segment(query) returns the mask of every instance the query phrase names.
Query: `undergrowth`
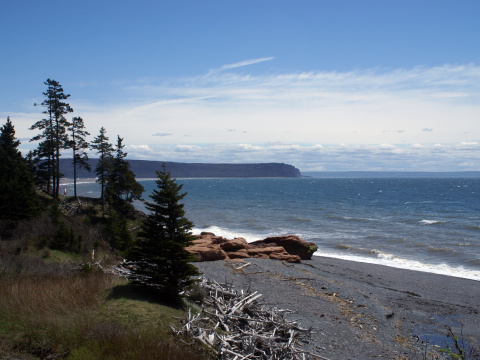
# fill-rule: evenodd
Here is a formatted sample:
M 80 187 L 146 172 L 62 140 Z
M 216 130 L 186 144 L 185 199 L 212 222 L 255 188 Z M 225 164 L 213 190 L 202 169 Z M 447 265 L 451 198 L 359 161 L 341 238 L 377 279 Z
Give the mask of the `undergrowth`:
M 125 360 L 136 359 L 213 359 L 212 355 L 190 340 L 171 337 L 169 330 L 169 324 L 178 325 L 179 319 L 185 317 L 185 305 L 172 304 L 158 296 L 153 290 L 128 284 L 125 280 L 90 267 L 79 270 L 78 262 L 92 261 L 92 249 L 96 248 L 95 259 L 106 266 L 117 261 L 118 256 L 102 238 L 101 221 L 92 207 L 82 214 L 72 217 L 59 216 L 56 220 L 47 209 L 39 218 L 17 223 L 14 228 L 9 226 L 8 239 L 0 238 L 0 359 L 30 360 L 35 359 L 90 359 L 94 360 L 113 359 Z M 58 235 L 58 230 L 62 225 L 64 234 Z M 79 243 L 69 243 L 71 239 L 78 239 Z

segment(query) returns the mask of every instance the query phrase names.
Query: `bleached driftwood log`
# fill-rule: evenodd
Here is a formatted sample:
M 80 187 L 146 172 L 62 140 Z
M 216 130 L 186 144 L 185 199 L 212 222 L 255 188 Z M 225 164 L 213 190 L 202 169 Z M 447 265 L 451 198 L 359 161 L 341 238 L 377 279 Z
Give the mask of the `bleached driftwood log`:
M 172 326 L 173 332 L 178 335 L 185 335 L 192 338 L 217 351 L 218 359 L 274 359 L 294 360 L 301 359 L 326 359 L 320 356 L 310 353 L 299 348 L 300 343 L 308 340 L 311 334 L 311 329 L 305 329 L 300 327 L 297 322 L 286 319 L 291 311 L 263 305 L 259 300 L 262 295 L 257 292 L 243 291 L 237 291 L 230 286 L 203 278 L 200 285 L 206 293 L 202 311 L 194 315 L 190 311 L 184 323 L 179 329 Z

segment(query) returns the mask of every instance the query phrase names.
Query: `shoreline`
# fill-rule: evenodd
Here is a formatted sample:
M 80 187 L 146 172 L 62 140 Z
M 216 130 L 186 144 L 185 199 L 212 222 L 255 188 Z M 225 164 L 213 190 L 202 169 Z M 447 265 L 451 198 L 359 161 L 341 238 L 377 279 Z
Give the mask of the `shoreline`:
M 372 256 L 368 255 L 364 256 L 354 254 L 347 251 L 343 252 L 337 251 L 330 249 L 322 249 L 322 243 L 317 243 L 319 250 L 313 256 L 327 257 L 371 264 L 377 264 L 395 268 L 411 270 L 451 276 L 458 278 L 480 281 L 480 269 L 477 265 L 458 263 L 459 264 L 441 263 L 429 263 L 409 258 L 403 258 L 398 255 L 379 252 L 378 256 Z M 194 232 L 206 231 L 211 232 L 229 239 L 235 237 L 243 237 L 249 241 L 255 241 L 270 236 L 279 234 L 268 234 L 263 237 L 252 237 L 254 234 L 249 238 L 249 234 L 236 234 L 232 231 L 225 230 L 214 226 L 213 229 L 194 228 Z M 82 178 L 77 180 L 79 184 L 95 184 L 96 178 Z M 67 178 L 62 178 L 61 186 L 71 188 L 73 184 L 73 179 Z M 137 180 L 148 181 L 154 181 L 155 179 L 142 178 Z M 136 208 L 143 212 L 144 211 L 141 206 Z M 73 194 L 69 189 L 67 195 Z
M 433 274 L 480 282 L 480 271 L 465 268 L 461 265 L 456 267 L 445 264 L 436 264 L 421 263 L 414 260 L 406 259 L 401 263 L 396 263 L 391 260 L 386 260 L 375 258 L 364 258 L 352 255 L 332 254 L 316 254 L 320 251 L 318 251 L 312 255 L 315 257 L 336 259 L 340 260 L 363 263 L 368 264 L 388 267 L 392 268 Z
M 268 305 L 295 311 L 294 317 L 302 326 L 312 328 L 313 333 L 310 343 L 305 345 L 308 350 L 330 359 L 364 359 L 378 357 L 391 359 L 414 358 L 421 355 L 425 349 L 421 342 L 430 342 L 429 349 L 436 345 L 443 349 L 449 344 L 447 335 L 449 325 L 457 336 L 463 336 L 471 348 L 480 349 L 480 287 L 476 281 L 436 274 L 395 268 L 387 266 L 316 256 L 299 264 L 285 264 L 276 260 L 247 259 L 243 262 L 221 261 L 194 263 L 205 276 L 221 283 L 229 283 L 240 289 L 249 289 L 263 294 L 261 299 Z M 250 264 L 240 269 L 236 269 L 245 264 Z

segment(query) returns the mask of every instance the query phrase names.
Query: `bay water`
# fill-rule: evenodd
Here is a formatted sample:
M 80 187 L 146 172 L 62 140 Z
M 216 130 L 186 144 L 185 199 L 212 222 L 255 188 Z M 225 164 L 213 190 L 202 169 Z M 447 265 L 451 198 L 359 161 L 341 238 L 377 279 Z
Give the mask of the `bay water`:
M 177 179 L 187 194 L 184 200 L 186 217 L 194 223 L 194 233 L 208 231 L 227 238 L 242 237 L 251 242 L 271 236 L 293 234 L 318 245 L 317 255 L 461 277 L 480 281 L 480 178 L 306 178 L 238 178 Z M 79 180 L 76 191 L 83 196 L 98 197 L 100 192 L 99 184 Z M 156 186 L 155 180 L 139 180 L 145 188 L 144 199 L 149 201 L 149 195 Z M 63 185 L 69 195 L 73 194 L 73 184 L 67 181 Z M 139 209 L 145 211 L 144 203 L 136 201 L 135 206 Z

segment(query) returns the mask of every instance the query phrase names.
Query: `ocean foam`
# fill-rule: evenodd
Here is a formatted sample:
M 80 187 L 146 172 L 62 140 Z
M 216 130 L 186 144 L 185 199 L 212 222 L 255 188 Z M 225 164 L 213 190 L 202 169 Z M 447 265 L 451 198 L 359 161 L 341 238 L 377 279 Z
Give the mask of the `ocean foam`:
M 421 220 L 420 223 L 422 223 L 426 225 L 432 225 L 445 223 L 444 221 L 432 220 Z
M 314 256 L 323 257 L 335 258 L 343 260 L 380 265 L 403 269 L 437 274 L 473 280 L 480 281 L 480 270 L 467 269 L 462 266 L 455 267 L 445 264 L 432 264 L 422 263 L 418 261 L 401 258 L 394 255 L 374 250 L 371 252 L 376 255 L 376 257 L 368 258 L 357 255 L 348 255 L 336 253 L 331 253 L 321 250 L 315 253 Z
M 424 263 L 417 261 L 402 258 L 392 254 L 374 249 L 369 251 L 362 249 L 365 254 L 374 255 L 372 256 L 366 256 L 350 254 L 344 254 L 331 252 L 321 249 L 314 254 L 313 256 L 334 258 L 357 262 L 374 264 L 409 270 L 438 274 L 473 280 L 480 281 L 480 271 L 468 269 L 461 266 L 457 267 L 453 267 L 446 264 L 439 264 L 437 265 Z M 231 239 L 239 237 L 245 238 L 249 242 L 263 239 L 269 236 L 284 235 L 286 234 L 274 234 L 270 233 L 266 234 L 239 232 L 215 226 L 210 226 L 206 228 L 195 228 L 191 231 L 195 234 L 202 232 L 211 232 L 218 236 L 221 236 L 227 239 Z M 345 248 L 350 249 L 351 247 L 347 245 L 339 246 Z
M 199 234 L 202 232 L 209 232 L 213 233 L 217 236 L 221 236 L 226 239 L 243 238 L 248 242 L 257 241 L 269 236 L 274 236 L 270 234 L 263 236 L 258 234 L 258 233 L 236 232 L 233 230 L 223 228 L 216 226 L 210 226 L 205 228 L 198 228 L 196 227 L 192 229 L 192 234 Z

